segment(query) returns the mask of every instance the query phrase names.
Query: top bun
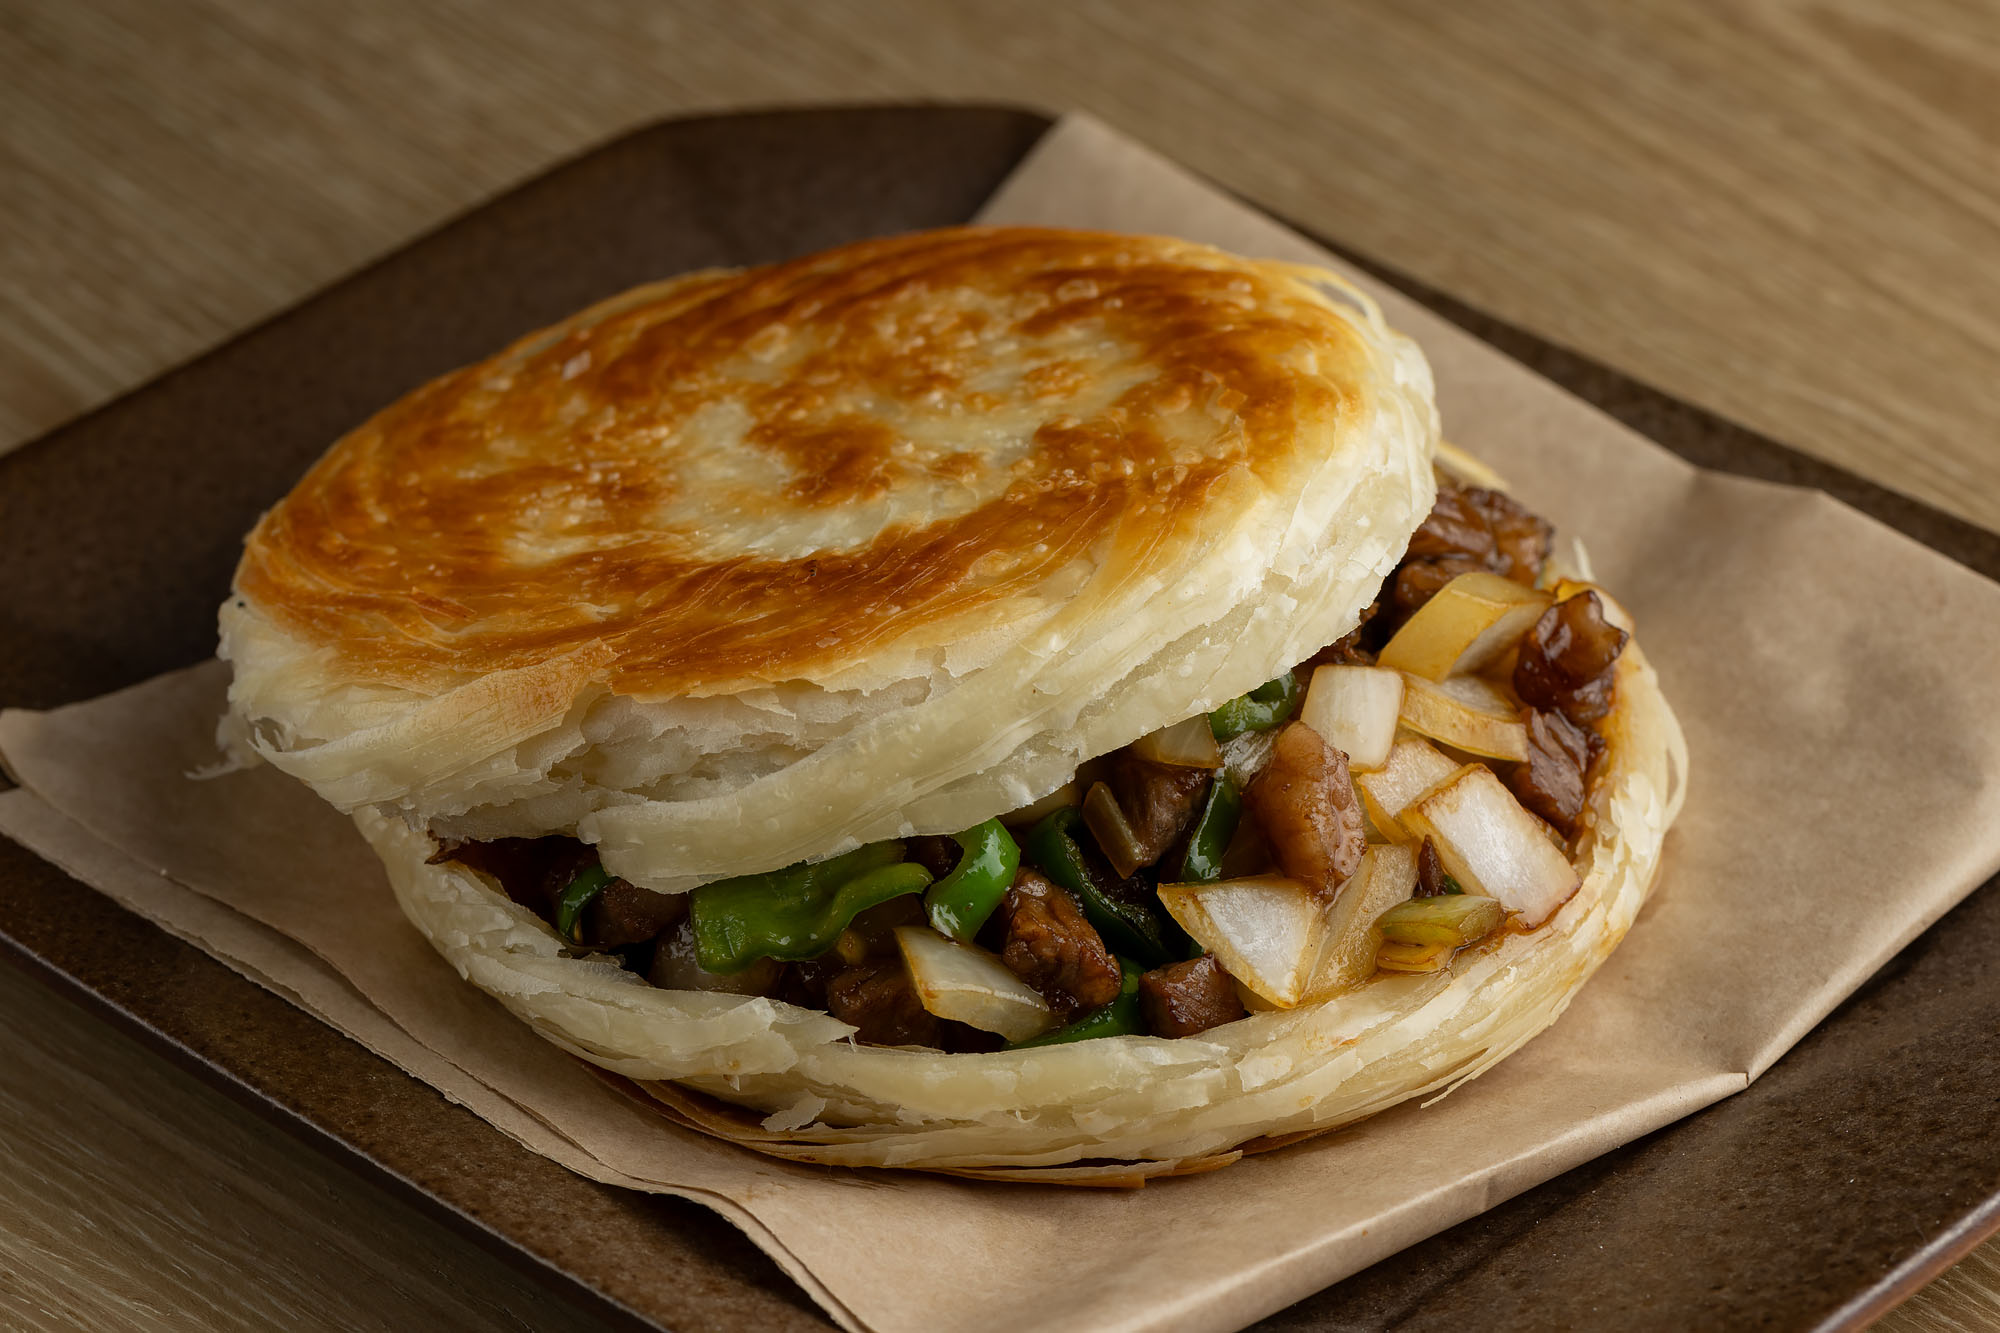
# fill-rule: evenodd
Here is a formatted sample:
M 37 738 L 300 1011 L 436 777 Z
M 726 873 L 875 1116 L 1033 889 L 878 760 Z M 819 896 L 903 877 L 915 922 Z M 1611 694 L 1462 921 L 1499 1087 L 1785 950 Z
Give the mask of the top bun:
M 668 892 L 912 833 L 956 831 L 1034 800 L 1065 782 L 1079 763 L 1253 688 L 1353 627 L 1432 503 L 1436 418 L 1423 357 L 1337 276 L 1162 238 L 1023 228 L 964 228 L 867 241 L 761 269 L 701 272 L 627 292 L 413 392 L 338 442 L 253 531 L 220 622 L 240 740 L 347 812 L 374 806 L 438 835 L 486 838 L 570 832 L 598 845 L 609 872 Z

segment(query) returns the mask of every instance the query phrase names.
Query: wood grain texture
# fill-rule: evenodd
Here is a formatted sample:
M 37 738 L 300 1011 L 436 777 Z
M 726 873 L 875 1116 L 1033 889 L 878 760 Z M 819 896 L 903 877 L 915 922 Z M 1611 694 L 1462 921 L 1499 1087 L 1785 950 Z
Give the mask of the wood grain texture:
M 527 175 L 614 133 L 671 113 L 835 99 L 990 98 L 1088 109 L 1277 211 L 1500 316 L 1861 473 L 1995 527 L 2000 509 L 2000 5 L 1948 0 L 1720 0 L 1177 4 L 887 0 L 591 4 L 280 0 L 0 0 L 0 447 L 19 442 L 182 360 Z M 590 1327 L 483 1255 L 24 982 L 0 979 L 0 1142 L 20 1165 L 0 1200 L 0 1323 L 10 1327 Z M 1984 1248 L 1883 1323 L 1908 1332 L 2000 1326 L 2000 1242 Z
M 182 1330 L 459 1329 L 583 1333 L 603 1326 L 458 1236 L 385 1195 L 343 1167 L 311 1152 L 178 1069 L 126 1040 L 11 968 L 0 967 L 0 1136 L 8 1186 L 0 1195 L 0 1327 L 30 1333 L 70 1330 Z
M 635 123 L 686 110 L 839 98 L 987 97 L 1090 108 L 1254 198 L 1499 315 L 1796 445 L 1990 525 L 2000 524 L 2000 244 L 2000 7 L 1957 0 L 1670 0 L 1609 6 L 1587 0 L 1221 6 L 833 0 L 763 4 L 304 3 L 5 0 L 0 58 L 0 439 L 19 440 L 144 378 L 559 157 Z

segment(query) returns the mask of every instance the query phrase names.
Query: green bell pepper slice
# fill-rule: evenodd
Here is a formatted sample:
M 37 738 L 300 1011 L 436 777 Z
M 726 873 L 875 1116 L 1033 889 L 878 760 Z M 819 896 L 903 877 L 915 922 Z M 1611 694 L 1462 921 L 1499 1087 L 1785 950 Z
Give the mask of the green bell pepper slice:
M 1075 837 L 1083 822 L 1077 807 L 1062 807 L 1042 819 L 1028 833 L 1021 851 L 1032 867 L 1076 896 L 1085 916 L 1114 954 L 1135 957 L 1152 967 L 1180 958 L 1184 936 L 1177 924 L 1139 904 L 1126 903 L 1109 896 L 1097 882 Z
M 1236 782 L 1220 770 L 1211 781 L 1204 806 L 1195 824 L 1179 874 L 1179 883 L 1215 882 L 1223 877 L 1223 858 L 1237 830 L 1243 810 L 1242 796 Z
M 581 942 L 579 933 L 582 913 L 604 890 L 614 878 L 599 864 L 595 863 L 579 871 L 559 893 L 556 900 L 555 927 L 559 934 L 575 942 Z
M 943 934 L 970 943 L 1010 889 L 1020 862 L 1021 850 L 997 817 L 953 836 L 964 852 L 956 867 L 927 891 L 925 904 L 930 923 Z
M 1209 714 L 1211 730 L 1216 741 L 1225 741 L 1246 732 L 1271 730 L 1289 719 L 1299 706 L 1303 694 L 1296 672 L 1289 670 L 1278 677 L 1235 699 L 1231 700 Z
M 697 961 L 704 970 L 719 974 L 737 974 L 765 956 L 790 962 L 824 954 L 858 913 L 899 896 L 924 891 L 932 877 L 923 867 L 902 861 L 903 845 L 894 841 L 871 844 L 826 861 L 709 883 L 690 892 L 690 919 Z
M 1121 990 L 1116 999 L 1066 1025 L 1039 1036 L 1010 1044 L 1006 1049 L 1014 1050 L 1068 1043 L 1102 1037 L 1125 1035 L 1144 1035 L 1147 1030 L 1138 997 L 1138 988 L 1142 970 L 1134 963 L 1122 957 L 1117 960 L 1121 970 Z

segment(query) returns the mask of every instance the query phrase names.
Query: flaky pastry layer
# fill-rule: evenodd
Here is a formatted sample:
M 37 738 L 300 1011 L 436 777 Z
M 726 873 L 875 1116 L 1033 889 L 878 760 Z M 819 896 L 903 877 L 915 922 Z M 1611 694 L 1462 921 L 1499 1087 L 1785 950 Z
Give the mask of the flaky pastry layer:
M 340 441 L 252 533 L 221 625 L 242 741 L 346 810 L 376 807 L 438 832 L 479 838 L 575 830 L 625 878 L 665 891 L 835 852 L 860 841 L 961 828 L 1053 790 L 1081 761 L 1241 693 L 1350 628 L 1431 503 L 1435 415 L 1422 356 L 1331 274 L 1231 256 L 1178 240 L 1048 230 L 963 228 L 869 241 L 763 269 L 695 274 L 618 297 L 414 392 Z
M 658 990 L 605 956 L 581 957 L 533 913 L 506 898 L 487 877 L 454 863 L 426 864 L 433 843 L 401 823 L 366 811 L 356 819 L 384 862 L 402 910 L 457 969 L 556 1044 L 606 1069 L 647 1083 L 676 1120 L 781 1157 L 858 1166 L 902 1166 L 1059 1183 L 1119 1183 L 1224 1164 L 1247 1146 L 1322 1132 L 1480 1075 L 1552 1023 L 1633 924 L 1659 870 L 1664 837 L 1682 802 L 1687 772 L 1685 742 L 1654 674 L 1635 642 L 1620 659 L 1616 709 L 1601 725 L 1605 741 L 1575 857 L 1583 886 L 1550 921 L 1531 933 L 1503 933 L 1460 954 L 1443 974 L 1378 976 L 1351 992 L 1289 1011 L 1260 1013 L 1188 1038 L 1123 1036 L 986 1055 L 855 1045 L 838 1019 L 772 999 Z M 1136 1169 L 1076 1165 L 1104 1161 L 1144 1164 Z M 732 1115 L 708 1098 L 751 1109 Z

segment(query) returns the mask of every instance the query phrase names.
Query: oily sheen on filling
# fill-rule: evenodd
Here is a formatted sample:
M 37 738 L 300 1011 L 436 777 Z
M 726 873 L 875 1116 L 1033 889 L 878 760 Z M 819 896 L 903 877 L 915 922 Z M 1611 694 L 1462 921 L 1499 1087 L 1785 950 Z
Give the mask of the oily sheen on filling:
M 778 1156 L 847 1165 L 914 1166 L 1024 1179 L 1100 1158 L 1146 1163 L 1139 1176 L 1226 1164 L 1245 1143 L 1325 1131 L 1481 1074 L 1553 1022 L 1631 927 L 1658 873 L 1664 836 L 1682 802 L 1688 763 L 1680 728 L 1636 642 L 1619 658 L 1616 709 L 1601 725 L 1606 742 L 1573 858 L 1583 883 L 1552 919 L 1532 932 L 1502 932 L 1430 976 L 1380 974 L 1351 991 L 1294 1010 L 1259 1013 L 1188 1038 L 1125 1036 L 984 1055 L 855 1045 L 843 1039 L 852 1030 L 827 1014 L 767 998 L 656 989 L 606 956 L 585 957 L 481 874 L 454 863 L 427 864 L 433 842 L 400 822 L 366 810 L 355 818 L 384 861 L 402 909 L 457 969 L 556 1044 L 604 1068 L 647 1083 L 668 1109 L 702 1128 Z M 719 1115 L 655 1080 L 671 1080 L 754 1111 L 739 1119 Z

